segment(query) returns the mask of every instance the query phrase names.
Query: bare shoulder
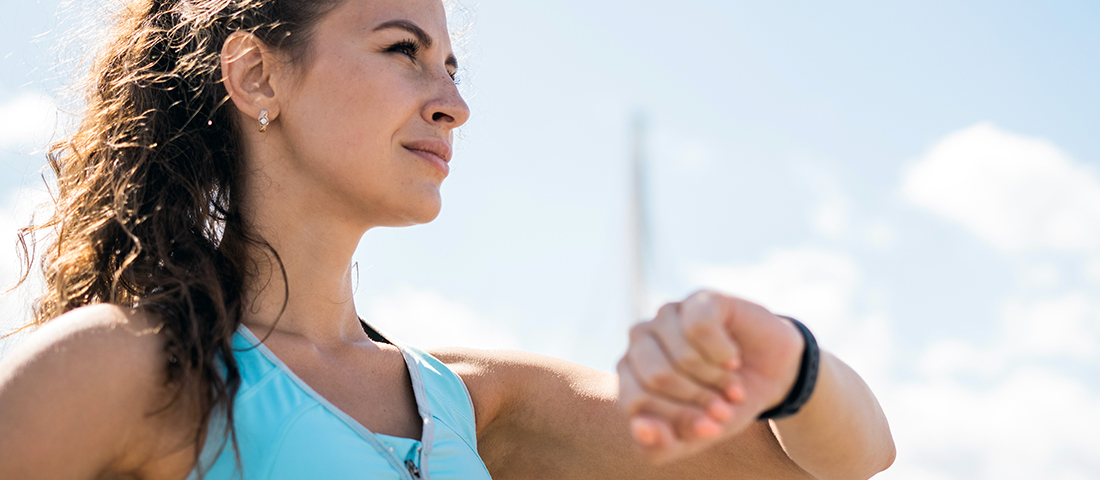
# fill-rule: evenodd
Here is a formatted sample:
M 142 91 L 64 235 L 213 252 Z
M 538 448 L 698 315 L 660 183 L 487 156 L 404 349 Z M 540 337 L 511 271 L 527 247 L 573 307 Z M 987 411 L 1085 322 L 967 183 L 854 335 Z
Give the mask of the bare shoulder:
M 487 350 L 452 347 L 436 349 L 429 352 L 465 379 L 469 377 L 476 380 L 489 379 L 498 381 L 511 376 L 521 377 L 540 372 L 557 376 L 564 375 L 588 377 L 592 376 L 615 377 L 612 374 L 553 357 L 529 352 L 509 350 Z
M 158 403 L 164 403 L 166 361 L 163 336 L 146 316 L 111 305 L 95 305 L 74 310 L 49 322 L 27 337 L 0 360 L 0 478 L 82 478 L 139 466 L 139 458 L 157 442 L 149 442 L 150 414 Z
M 118 306 L 101 304 L 79 308 L 48 322 L 30 335 L 0 361 L 0 393 L 17 385 L 33 384 L 45 386 L 58 381 L 64 382 L 66 389 L 79 388 L 100 389 L 107 393 L 121 387 L 124 391 L 151 386 L 151 382 L 163 369 L 163 339 L 157 334 L 158 328 L 144 315 L 126 310 Z
M 450 347 L 439 349 L 432 349 L 429 353 L 442 362 L 463 380 L 469 392 L 474 406 L 476 427 L 477 432 L 482 432 L 499 417 L 501 410 L 515 399 L 514 393 L 509 390 L 512 383 L 509 379 L 523 362 L 521 352 L 503 351 Z
M 533 411 L 551 411 L 562 405 L 579 405 L 572 399 L 584 399 L 607 404 L 614 403 L 617 392 L 616 375 L 556 358 L 528 352 L 504 350 L 484 350 L 461 348 L 447 348 L 431 351 L 432 355 L 439 359 L 463 379 L 469 389 L 474 402 L 479 433 L 493 421 L 505 420 L 513 421 L 519 418 L 536 418 L 529 415 Z

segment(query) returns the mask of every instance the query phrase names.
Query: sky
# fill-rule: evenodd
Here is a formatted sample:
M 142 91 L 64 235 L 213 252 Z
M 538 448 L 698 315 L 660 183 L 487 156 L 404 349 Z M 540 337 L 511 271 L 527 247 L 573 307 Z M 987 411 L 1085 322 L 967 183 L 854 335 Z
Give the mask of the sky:
M 622 353 L 630 323 L 628 208 L 632 118 L 644 117 L 650 239 L 649 310 L 704 287 L 726 291 L 804 321 L 825 347 L 853 366 L 874 390 L 888 415 L 898 450 L 897 462 L 877 479 L 1100 479 L 1100 263 L 1100 2 L 1059 0 L 1043 1 L 752 2 L 736 0 L 507 2 L 465 0 L 451 24 L 461 36 L 461 89 L 474 114 L 459 136 L 440 218 L 426 226 L 369 231 L 358 249 L 357 308 L 363 317 L 398 337 L 425 347 L 451 344 L 536 351 L 609 371 Z M 59 32 L 96 16 L 97 1 L 59 14 L 55 0 L 0 0 L 0 230 L 14 246 L 0 249 L 0 280 L 10 284 L 17 271 L 13 233 L 42 197 L 42 145 L 65 130 L 65 116 L 57 117 L 69 71 L 89 51 L 77 42 L 59 50 Z M 22 322 L 33 285 L 0 298 L 0 331 Z

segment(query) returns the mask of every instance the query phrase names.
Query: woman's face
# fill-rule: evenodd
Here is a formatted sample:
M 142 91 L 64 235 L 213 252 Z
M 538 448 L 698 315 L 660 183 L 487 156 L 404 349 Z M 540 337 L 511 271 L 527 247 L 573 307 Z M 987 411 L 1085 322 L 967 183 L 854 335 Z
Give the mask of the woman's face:
M 457 67 L 448 34 L 444 8 L 438 0 L 347 0 L 323 17 L 315 27 L 308 64 L 297 69 L 295 80 L 279 101 L 278 136 L 286 157 L 288 179 L 313 211 L 339 214 L 358 226 L 400 226 L 427 222 L 437 217 L 441 204 L 439 189 L 448 172 L 454 128 L 466 122 L 470 113 L 452 78 Z

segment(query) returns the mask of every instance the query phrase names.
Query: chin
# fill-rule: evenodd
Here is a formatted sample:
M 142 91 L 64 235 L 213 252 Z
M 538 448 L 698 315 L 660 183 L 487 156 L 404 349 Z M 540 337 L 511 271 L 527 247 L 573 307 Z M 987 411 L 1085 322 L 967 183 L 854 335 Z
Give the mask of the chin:
M 413 188 L 391 189 L 368 196 L 355 199 L 357 213 L 368 228 L 375 227 L 403 227 L 423 224 L 431 222 L 440 214 L 442 206 L 442 200 L 438 184 L 429 184 L 421 183 Z
M 429 212 L 425 213 L 424 215 L 418 218 L 414 221 L 413 225 L 430 223 L 437 218 L 442 208 L 437 208 Z
M 433 198 L 427 199 L 427 198 L 412 205 L 407 205 L 396 224 L 389 226 L 409 226 L 425 224 L 430 222 L 437 218 L 441 211 L 442 203 L 438 193 Z

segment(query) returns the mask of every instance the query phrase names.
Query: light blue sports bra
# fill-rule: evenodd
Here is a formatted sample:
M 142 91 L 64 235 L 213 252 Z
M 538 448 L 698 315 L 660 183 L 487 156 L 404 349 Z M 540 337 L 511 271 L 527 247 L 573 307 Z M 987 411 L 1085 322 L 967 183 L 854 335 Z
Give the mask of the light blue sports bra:
M 240 370 L 241 384 L 235 400 L 234 419 L 240 454 L 239 465 L 231 444 L 224 440 L 224 418 L 212 420 L 203 455 L 188 480 L 197 480 L 202 469 L 206 480 L 253 479 L 313 479 L 490 480 L 490 476 L 478 455 L 472 402 L 463 381 L 441 362 L 423 351 L 395 343 L 401 351 L 410 374 L 419 414 L 424 422 L 421 441 L 373 433 L 322 397 L 298 377 L 242 324 L 234 338 L 234 354 Z

